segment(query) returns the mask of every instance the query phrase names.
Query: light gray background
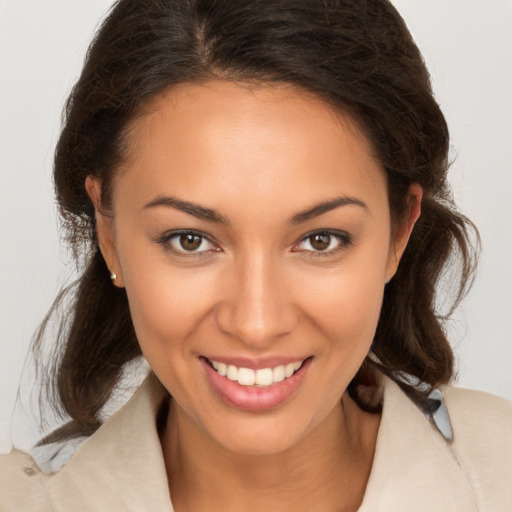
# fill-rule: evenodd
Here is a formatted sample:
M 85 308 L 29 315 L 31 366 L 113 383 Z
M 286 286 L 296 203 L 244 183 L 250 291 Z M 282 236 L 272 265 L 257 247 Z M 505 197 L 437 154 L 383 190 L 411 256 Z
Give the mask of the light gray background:
M 512 400 L 512 354 L 511 331 L 512 301 L 512 99 L 512 0 L 395 0 L 395 4 L 406 20 L 421 49 L 433 77 L 436 94 L 448 120 L 452 136 L 452 154 L 456 158 L 451 179 L 457 200 L 464 212 L 474 220 L 481 231 L 483 246 L 479 276 L 471 293 L 449 326 L 450 337 L 458 357 L 459 383 L 463 386 L 487 390 Z M 52 198 L 51 171 L 52 155 L 59 128 L 60 114 L 64 100 L 78 74 L 86 47 L 97 22 L 111 4 L 112 0 L 0 0 L 0 346 L 0 453 L 10 449 L 10 424 L 18 383 L 31 337 L 59 289 L 71 277 L 73 269 L 64 250 L 60 247 Z

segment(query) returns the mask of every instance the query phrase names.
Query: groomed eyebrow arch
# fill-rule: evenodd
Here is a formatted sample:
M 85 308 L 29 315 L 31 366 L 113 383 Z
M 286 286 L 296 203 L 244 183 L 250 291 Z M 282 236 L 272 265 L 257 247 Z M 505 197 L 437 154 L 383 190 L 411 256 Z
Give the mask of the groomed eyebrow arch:
M 216 210 L 204 207 L 192 202 L 181 200 L 171 196 L 159 196 L 154 199 L 145 205 L 143 209 L 147 209 L 159 207 L 170 207 L 184 212 L 202 220 L 214 223 L 229 225 L 230 221 Z M 355 205 L 369 211 L 368 206 L 362 201 L 352 197 L 342 196 L 331 200 L 319 203 L 308 209 L 294 215 L 288 222 L 291 224 L 299 224 L 305 222 L 328 212 L 342 206 L 351 205 Z
M 328 201 L 319 203 L 308 209 L 298 213 L 291 218 L 289 222 L 291 224 L 299 224 L 305 222 L 342 206 L 353 205 L 359 206 L 367 211 L 369 211 L 367 204 L 356 198 L 346 196 L 342 196 Z
M 198 204 L 187 201 L 181 200 L 171 196 L 159 196 L 154 199 L 145 205 L 143 209 L 148 209 L 162 206 L 176 209 L 184 212 L 202 220 L 210 222 L 228 225 L 229 221 L 222 215 L 218 211 L 198 205 Z

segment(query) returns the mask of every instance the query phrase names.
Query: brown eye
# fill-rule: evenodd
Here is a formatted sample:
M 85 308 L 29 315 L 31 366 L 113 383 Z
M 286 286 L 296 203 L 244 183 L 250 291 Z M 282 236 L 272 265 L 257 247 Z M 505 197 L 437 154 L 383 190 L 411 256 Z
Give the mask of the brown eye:
M 330 247 L 331 241 L 331 235 L 324 233 L 319 234 L 315 234 L 310 237 L 310 243 L 313 249 L 319 251 L 323 251 Z
M 200 248 L 201 244 L 202 244 L 203 238 L 195 234 L 189 233 L 187 234 L 182 234 L 179 239 L 180 246 L 186 251 L 194 251 Z
M 348 233 L 340 231 L 319 231 L 305 236 L 294 248 L 294 251 L 308 253 L 312 256 L 325 256 L 334 255 L 346 248 L 352 244 L 352 238 Z
M 176 231 L 164 235 L 157 241 L 162 245 L 164 249 L 169 250 L 176 254 L 185 256 L 186 255 L 191 256 L 220 250 L 209 239 L 207 236 L 200 233 L 185 231 Z

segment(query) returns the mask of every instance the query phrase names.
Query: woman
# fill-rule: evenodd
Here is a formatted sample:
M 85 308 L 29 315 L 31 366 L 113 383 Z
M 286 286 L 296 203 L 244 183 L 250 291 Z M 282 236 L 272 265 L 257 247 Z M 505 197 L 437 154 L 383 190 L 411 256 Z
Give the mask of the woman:
M 472 275 L 471 224 L 454 209 L 446 183 L 448 132 L 419 53 L 399 15 L 387 1 L 149 1 L 118 1 L 92 44 L 81 76 L 70 97 L 55 159 L 55 186 L 62 217 L 77 257 L 86 259 L 71 316 L 61 329 L 62 356 L 55 360 L 55 390 L 69 422 L 40 443 L 46 445 L 91 436 L 61 469 L 47 476 L 28 456 L 17 451 L 2 459 L 1 510 L 349 510 L 506 510 L 512 502 L 505 476 L 512 470 L 511 407 L 502 399 L 450 387 L 454 359 L 434 307 L 436 285 L 450 258 L 460 260 L 459 301 Z M 152 371 L 130 402 L 102 426 L 102 412 L 123 373 L 142 353 Z

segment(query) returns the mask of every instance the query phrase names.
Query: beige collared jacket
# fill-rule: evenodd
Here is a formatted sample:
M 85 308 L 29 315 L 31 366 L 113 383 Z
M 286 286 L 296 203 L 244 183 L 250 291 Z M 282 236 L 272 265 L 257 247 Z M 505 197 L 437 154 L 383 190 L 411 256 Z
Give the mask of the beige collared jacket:
M 442 390 L 453 431 L 453 441 L 449 441 L 395 383 L 384 377 L 384 403 L 373 466 L 360 512 L 512 512 L 512 404 L 490 394 L 449 387 Z M 168 483 L 155 418 L 163 396 L 162 388 L 154 377 L 149 377 L 127 404 L 86 441 L 60 471 L 50 475 L 43 473 L 30 456 L 18 451 L 0 457 L 0 512 L 123 512 L 173 512 Z

